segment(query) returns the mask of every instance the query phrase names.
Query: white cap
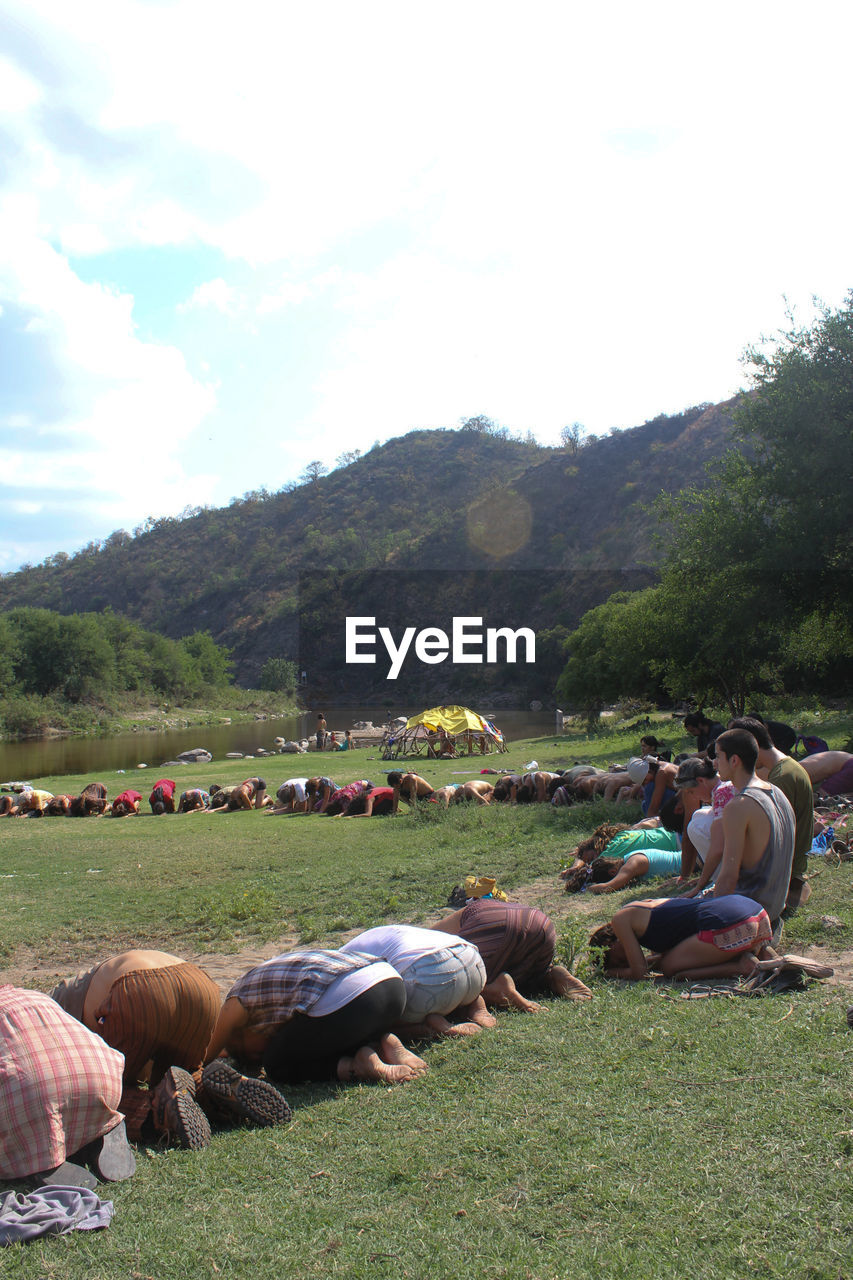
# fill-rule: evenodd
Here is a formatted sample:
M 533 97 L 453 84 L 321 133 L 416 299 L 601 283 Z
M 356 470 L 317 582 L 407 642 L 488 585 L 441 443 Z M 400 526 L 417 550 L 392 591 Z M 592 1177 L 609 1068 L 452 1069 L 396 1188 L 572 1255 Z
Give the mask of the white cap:
M 629 760 L 627 767 L 627 771 L 632 782 L 636 785 L 643 783 L 649 771 L 650 763 L 655 762 L 655 758 L 651 757 L 641 758 L 636 757 Z

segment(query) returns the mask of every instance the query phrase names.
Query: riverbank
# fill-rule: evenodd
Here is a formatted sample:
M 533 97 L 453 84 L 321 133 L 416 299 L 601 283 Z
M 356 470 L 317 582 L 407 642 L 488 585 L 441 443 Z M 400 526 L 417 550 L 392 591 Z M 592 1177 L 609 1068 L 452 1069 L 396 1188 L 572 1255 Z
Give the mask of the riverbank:
M 118 706 L 85 703 L 61 705 L 54 700 L 43 699 L 42 713 L 19 731 L 0 733 L 0 743 L 14 743 L 73 738 L 98 737 L 150 731 L 161 732 L 197 727 L 225 725 L 299 716 L 302 712 L 295 700 L 287 694 L 231 687 L 223 690 L 211 690 L 201 704 L 188 706 L 166 702 L 157 704 L 126 699 Z
M 115 716 L 108 733 L 159 732 L 197 727 L 237 724 L 296 717 L 304 713 L 297 705 L 270 695 L 257 695 L 253 691 L 248 701 L 238 702 L 232 699 L 221 706 L 187 707 L 167 705 L 149 708 L 124 716 Z

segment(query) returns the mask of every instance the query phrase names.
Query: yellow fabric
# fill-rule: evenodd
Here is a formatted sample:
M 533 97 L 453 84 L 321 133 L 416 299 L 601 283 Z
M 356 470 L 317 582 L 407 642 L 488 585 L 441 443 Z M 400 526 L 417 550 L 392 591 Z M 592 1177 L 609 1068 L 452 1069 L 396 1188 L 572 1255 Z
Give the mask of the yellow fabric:
M 482 717 L 469 709 L 455 705 L 433 707 L 408 720 L 406 728 L 412 729 L 422 725 L 429 730 L 435 731 L 442 728 L 451 735 L 456 735 L 471 731 L 482 733 L 485 727 Z

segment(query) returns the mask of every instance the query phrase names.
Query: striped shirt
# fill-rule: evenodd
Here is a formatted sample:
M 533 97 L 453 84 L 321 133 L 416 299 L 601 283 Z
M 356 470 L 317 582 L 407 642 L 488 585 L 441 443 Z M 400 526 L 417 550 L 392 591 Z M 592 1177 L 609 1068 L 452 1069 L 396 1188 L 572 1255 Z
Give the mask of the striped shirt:
M 10 1180 L 53 1169 L 85 1145 L 115 1127 L 122 1118 L 118 1110 L 122 1091 L 123 1056 L 63 1010 L 49 995 L 5 985 L 0 986 L 0 1178 Z
M 248 1027 L 259 1033 L 273 1030 L 290 1020 L 297 1013 L 307 1013 L 338 978 L 377 962 L 375 956 L 357 952 L 345 954 L 338 951 L 317 949 L 292 952 L 271 959 L 247 972 L 233 985 L 226 998 L 237 998 L 249 1014 Z

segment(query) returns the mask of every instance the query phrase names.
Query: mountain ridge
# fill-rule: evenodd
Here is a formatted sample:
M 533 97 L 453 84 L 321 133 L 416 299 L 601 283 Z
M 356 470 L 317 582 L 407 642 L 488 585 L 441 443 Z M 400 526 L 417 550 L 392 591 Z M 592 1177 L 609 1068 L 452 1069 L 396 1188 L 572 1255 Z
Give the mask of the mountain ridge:
M 384 680 L 366 667 L 348 667 L 343 682 L 335 671 L 343 656 L 336 611 L 324 611 L 331 643 L 323 644 L 323 593 L 334 573 L 340 608 L 384 609 L 390 593 L 416 603 L 421 592 L 399 576 L 426 572 L 442 575 L 431 589 L 461 613 L 504 610 L 516 595 L 514 615 L 528 617 L 535 628 L 574 627 L 582 612 L 632 580 L 652 580 L 657 557 L 654 523 L 645 508 L 660 491 L 671 492 L 703 480 L 703 465 L 726 449 L 736 398 L 719 405 L 702 405 L 584 442 L 578 449 L 549 448 L 487 429 L 417 430 L 377 446 L 347 465 L 289 491 L 250 493 L 226 506 L 148 522 L 132 536 L 123 529 L 69 557 L 60 553 L 35 566 L 0 577 L 0 611 L 26 605 L 67 613 L 110 608 L 174 639 L 203 629 L 232 650 L 237 683 L 255 685 L 263 662 L 271 656 L 295 657 L 312 668 L 311 687 L 323 696 L 375 697 Z M 462 689 L 455 688 L 448 666 L 421 670 L 423 695 L 463 692 L 487 671 L 461 670 Z M 523 694 L 542 695 L 554 671 L 537 665 L 536 674 L 504 671 Z M 376 571 L 398 574 L 370 587 L 379 594 L 358 599 L 358 575 Z M 511 570 L 515 576 L 491 582 L 494 570 Z M 463 584 L 460 574 L 478 575 Z

